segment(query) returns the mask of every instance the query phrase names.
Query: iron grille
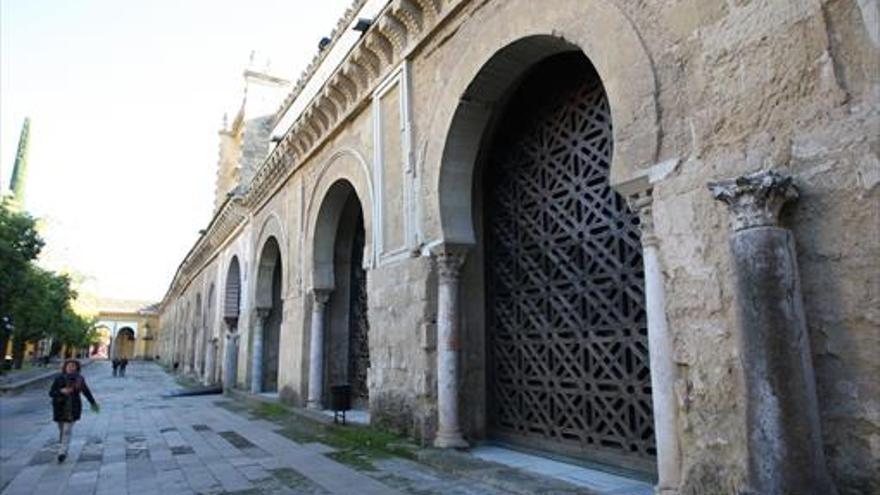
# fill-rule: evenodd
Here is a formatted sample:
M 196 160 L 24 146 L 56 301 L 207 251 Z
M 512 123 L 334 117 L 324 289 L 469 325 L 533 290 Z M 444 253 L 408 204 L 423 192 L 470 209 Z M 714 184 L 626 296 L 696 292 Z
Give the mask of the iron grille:
M 490 364 L 490 413 L 492 434 L 565 453 L 612 460 L 617 464 L 644 465 L 655 455 L 642 263 L 638 219 L 609 185 L 609 165 L 612 153 L 612 133 L 609 106 L 605 93 L 595 77 L 581 78 L 551 100 L 534 107 L 534 100 L 513 100 L 526 102 L 497 135 L 486 174 L 487 216 L 487 317 Z

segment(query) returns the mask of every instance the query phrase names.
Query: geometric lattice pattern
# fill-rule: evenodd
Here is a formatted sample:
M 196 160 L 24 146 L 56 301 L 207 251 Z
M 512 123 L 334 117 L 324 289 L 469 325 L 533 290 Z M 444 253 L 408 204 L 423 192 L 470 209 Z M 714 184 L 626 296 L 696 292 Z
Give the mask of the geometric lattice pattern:
M 369 349 L 369 325 L 367 299 L 366 272 L 363 267 L 363 252 L 365 244 L 365 234 L 362 216 L 359 216 L 352 245 L 350 283 L 349 343 L 348 366 L 349 382 L 352 388 L 352 401 L 359 406 L 368 406 L 369 392 L 367 378 L 367 372 L 370 366 Z
M 642 260 L 637 216 L 628 209 L 623 199 L 609 187 L 609 165 L 613 148 L 609 103 L 601 86 L 593 80 L 571 89 L 547 107 L 536 111 L 493 151 L 487 196 L 487 316 L 491 370 L 490 379 L 492 428 L 496 433 L 568 452 L 575 451 L 601 458 L 648 459 L 655 455 Z

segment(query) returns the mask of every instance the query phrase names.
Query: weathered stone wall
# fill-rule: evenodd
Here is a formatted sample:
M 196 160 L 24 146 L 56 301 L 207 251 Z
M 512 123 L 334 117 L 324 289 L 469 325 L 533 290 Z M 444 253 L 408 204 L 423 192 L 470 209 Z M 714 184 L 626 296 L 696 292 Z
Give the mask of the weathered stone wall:
M 431 440 L 434 431 L 435 361 L 436 280 L 430 258 L 423 257 L 409 259 L 377 268 L 368 274 L 368 295 L 370 330 L 370 352 L 371 366 L 368 382 L 371 388 L 370 408 L 377 424 L 396 428 L 424 441 Z
M 697 16 L 683 15 L 680 4 L 655 14 L 672 28 L 647 45 L 670 47 L 655 53 L 664 139 L 660 156 L 682 158 L 677 173 L 655 187 L 655 213 L 666 272 L 667 314 L 676 339 L 676 360 L 680 366 L 679 400 L 682 407 L 685 493 L 703 493 L 713 487 L 738 485 L 743 474 L 744 440 L 739 362 L 730 336 L 733 323 L 731 263 L 727 248 L 726 214 L 706 193 L 705 182 L 766 168 L 778 168 L 794 175 L 802 198 L 789 209 L 784 221 L 795 233 L 817 377 L 826 451 L 831 470 L 842 493 L 863 493 L 877 490 L 877 443 L 880 433 L 878 387 L 869 377 L 877 375 L 878 330 L 877 307 L 878 244 L 877 173 L 878 120 L 877 105 L 877 48 L 863 39 L 859 46 L 837 55 L 831 40 L 867 31 L 854 14 L 855 3 L 753 2 L 735 6 L 721 5 L 702 14 L 701 8 L 687 8 Z M 866 57 L 844 71 L 847 57 L 874 51 L 874 82 L 863 80 L 845 87 L 842 72 L 870 73 Z M 834 30 L 828 18 L 843 17 L 851 22 Z
M 444 240 L 447 221 L 441 208 L 443 154 L 456 107 L 465 89 L 491 56 L 512 41 L 534 35 L 556 36 L 576 45 L 592 60 L 608 90 L 615 128 L 614 179 L 621 183 L 667 159 L 678 165 L 653 187 L 655 219 L 666 293 L 666 312 L 680 378 L 675 384 L 683 458 L 682 493 L 733 493 L 744 485 L 746 452 L 741 363 L 732 336 L 735 314 L 726 210 L 707 193 L 706 182 L 769 168 L 792 174 L 802 196 L 784 212 L 783 223 L 794 233 L 815 368 L 825 449 L 832 475 L 843 495 L 880 491 L 880 309 L 880 40 L 877 2 L 850 0 L 664 0 L 652 2 L 597 0 L 548 0 L 540 10 L 523 0 L 464 1 L 410 57 L 409 115 L 412 119 L 412 165 L 420 186 L 413 205 L 406 204 L 404 153 L 376 165 L 374 143 L 388 149 L 405 146 L 407 140 L 395 133 L 395 92 L 378 110 L 390 119 L 374 128 L 372 105 L 362 105 L 282 186 L 205 266 L 220 287 L 233 252 L 239 255 L 244 277 L 237 382 L 244 387 L 249 371 L 249 329 L 254 327 L 255 279 L 263 222 L 273 214 L 284 232 L 285 291 L 279 388 L 283 400 L 302 405 L 307 391 L 312 290 L 315 286 L 315 231 L 324 194 L 336 179 L 353 183 L 365 214 L 369 297 L 371 414 L 375 421 L 429 440 L 436 427 L 435 326 L 437 276 L 426 247 Z M 468 260 L 463 272 L 463 426 L 469 438 L 480 438 L 485 431 L 482 301 L 481 254 L 477 249 Z M 404 213 L 414 213 L 419 246 L 404 257 L 380 259 L 376 235 L 391 249 L 408 243 Z M 185 303 L 195 295 L 191 288 L 163 308 L 162 329 L 185 323 Z M 510 86 L 525 67 L 507 66 L 492 76 Z M 472 195 L 465 187 L 455 199 Z M 385 181 L 375 183 L 380 167 Z

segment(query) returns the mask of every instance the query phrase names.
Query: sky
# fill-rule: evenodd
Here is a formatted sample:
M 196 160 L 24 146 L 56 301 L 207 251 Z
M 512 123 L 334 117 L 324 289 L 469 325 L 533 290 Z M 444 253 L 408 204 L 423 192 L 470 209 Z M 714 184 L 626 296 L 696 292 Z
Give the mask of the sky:
M 48 245 L 42 264 L 82 275 L 82 290 L 103 298 L 161 300 L 180 262 L 211 219 L 219 146 L 218 133 L 224 113 L 234 114 L 240 104 L 244 82 L 241 75 L 253 51 L 259 66 L 269 61 L 273 73 L 294 81 L 316 53 L 321 36 L 328 36 L 352 0 L 1 0 L 0 5 L 0 175 L 3 191 L 7 191 L 23 118 L 32 118 L 25 208 L 41 220 Z

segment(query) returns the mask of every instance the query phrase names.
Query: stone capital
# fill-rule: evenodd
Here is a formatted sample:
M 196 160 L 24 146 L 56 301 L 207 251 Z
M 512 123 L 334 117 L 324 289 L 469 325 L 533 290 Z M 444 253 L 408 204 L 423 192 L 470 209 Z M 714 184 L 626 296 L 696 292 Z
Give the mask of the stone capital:
M 234 332 L 237 327 L 238 323 L 238 316 L 226 316 L 222 319 L 227 326 L 229 330 L 229 331 Z
M 459 281 L 461 268 L 466 258 L 467 252 L 465 249 L 443 249 L 434 253 L 434 257 L 437 263 L 439 279 L 440 283 L 446 283 L 455 282 Z
M 628 196 L 627 201 L 631 210 L 639 216 L 641 236 L 641 241 L 643 246 L 657 246 L 658 242 L 655 232 L 653 213 L 653 196 L 650 188 Z
M 332 291 L 329 289 L 313 289 L 312 294 L 313 298 L 314 306 L 313 310 L 318 310 L 323 311 L 329 301 Z
M 765 226 L 778 226 L 780 212 L 785 203 L 798 197 L 798 192 L 790 176 L 785 176 L 773 171 L 762 171 L 752 174 L 715 182 L 710 182 L 708 186 L 714 198 L 727 204 L 730 210 L 731 216 L 730 220 L 731 230 L 736 231 Z

